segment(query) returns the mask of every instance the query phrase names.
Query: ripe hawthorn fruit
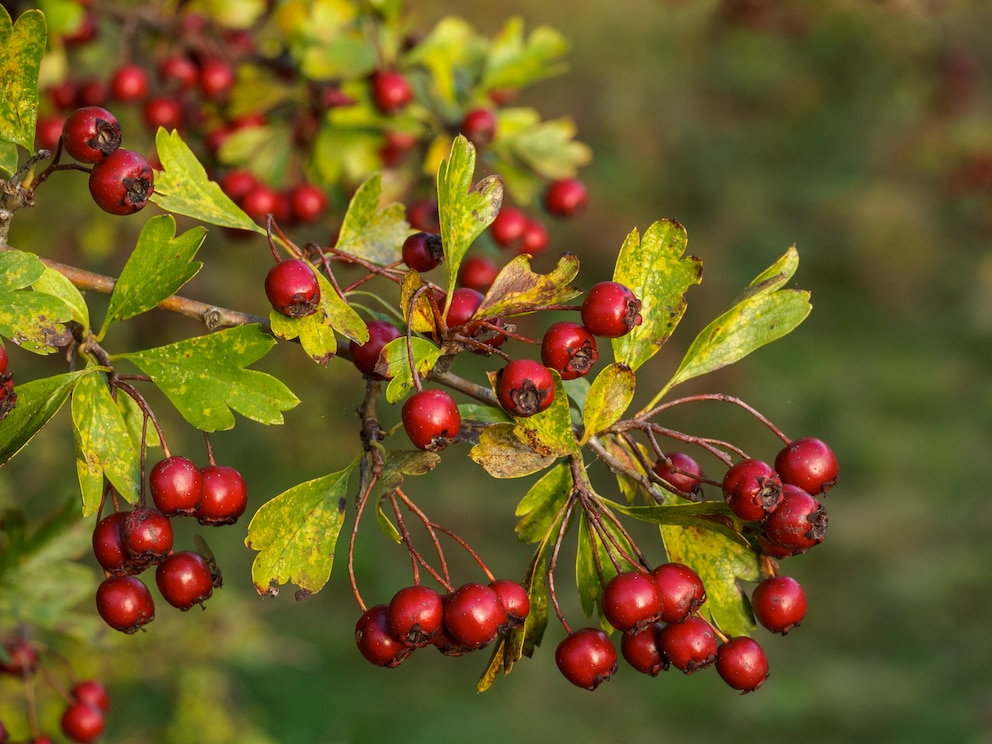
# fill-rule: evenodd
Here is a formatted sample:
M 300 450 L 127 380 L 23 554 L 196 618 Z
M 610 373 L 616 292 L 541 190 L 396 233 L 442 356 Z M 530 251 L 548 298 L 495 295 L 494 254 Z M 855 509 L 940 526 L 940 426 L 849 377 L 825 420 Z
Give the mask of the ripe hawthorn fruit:
M 102 160 L 120 147 L 122 136 L 121 126 L 114 114 L 99 106 L 86 106 L 73 110 L 63 122 L 62 135 L 63 147 L 68 154 L 80 162 L 94 164 Z
M 641 302 L 628 287 L 614 281 L 605 281 L 592 285 L 581 305 L 580 312 L 582 323 L 593 335 L 611 338 L 620 337 L 630 332 L 634 327 L 642 322 L 641 309 Z
M 739 461 L 729 468 L 722 481 L 722 488 L 725 501 L 736 516 L 747 521 L 758 521 L 765 518 L 779 506 L 783 497 L 783 489 L 780 477 L 772 467 L 763 461 L 751 458 L 747 458 Z
M 122 103 L 133 103 L 143 100 L 148 93 L 149 85 L 148 76 L 145 70 L 140 65 L 132 64 L 125 64 L 116 69 L 111 78 L 109 86 L 111 96 L 116 100 Z
M 668 663 L 662 653 L 658 644 L 658 634 L 663 626 L 663 623 L 653 623 L 637 631 L 624 633 L 621 639 L 621 654 L 629 665 L 641 673 L 656 676 L 662 671 L 668 668 Z
M 425 198 L 417 200 L 410 204 L 407 210 L 407 218 L 411 226 L 417 230 L 429 233 L 438 233 L 440 230 L 440 226 L 437 201 L 429 198 Z
M 6 351 L 4 347 L 0 344 L 0 374 L 4 374 L 8 372 L 9 363 L 9 359 Z
M 421 585 L 414 585 L 399 590 L 390 600 L 387 606 L 386 617 L 387 628 L 392 636 L 405 645 L 420 647 L 430 645 L 441 630 L 443 619 L 443 605 L 441 597 L 434 589 Z
M 154 190 L 154 177 L 148 162 L 139 154 L 123 148 L 118 148 L 93 165 L 88 182 L 90 193 L 95 203 L 106 212 L 117 215 L 127 215 L 143 209 Z
M 545 366 L 537 361 L 526 359 L 519 359 L 511 361 L 497 373 L 496 389 L 497 397 L 502 407 L 513 416 L 529 417 L 547 409 L 554 401 L 556 384 L 551 371 Z
M 403 405 L 401 415 L 403 426 L 412 443 L 419 449 L 435 452 L 442 450 L 452 442 L 458 434 L 461 424 L 461 418 L 456 404 L 449 394 L 444 391 L 436 389 L 425 389 L 412 394 Z
M 802 621 L 806 614 L 807 604 L 805 593 L 800 583 L 790 576 L 777 576 L 766 579 L 757 585 L 751 594 L 751 604 L 756 620 L 769 631 L 785 635 Z
M 70 690 L 71 697 L 75 700 L 85 702 L 107 713 L 110 707 L 110 698 L 105 686 L 99 680 L 93 679 L 78 680 Z
M 540 220 L 534 219 L 528 219 L 526 224 L 520 241 L 517 245 L 517 250 L 518 254 L 528 254 L 534 256 L 546 250 L 550 244 L 550 236 L 546 226 Z
M 245 213 L 256 222 L 264 224 L 269 214 L 277 214 L 280 209 L 280 201 L 278 193 L 263 183 L 258 183 L 245 194 L 240 205 Z
M 604 587 L 601 600 L 603 615 L 612 626 L 623 632 L 635 632 L 658 621 L 663 610 L 663 596 L 652 574 L 638 570 L 634 570 L 617 574 Z
M 666 623 L 676 623 L 681 622 L 696 612 L 706 600 L 705 587 L 697 572 L 690 567 L 678 562 L 669 562 L 658 566 L 651 572 L 659 589 L 663 602 L 660 619 Z
M 586 375 L 598 360 L 598 344 L 594 335 L 584 326 L 578 323 L 567 321 L 553 323 L 544 333 L 541 346 L 541 359 L 544 365 L 558 372 L 563 380 L 575 379 Z
M 712 626 L 704 619 L 697 616 L 692 616 L 683 621 L 665 625 L 659 633 L 658 639 L 662 652 L 671 665 L 688 675 L 707 667 L 715 661 L 718 648 L 718 639 Z
M 4 674 L 19 677 L 25 677 L 34 673 L 38 666 L 39 660 L 39 655 L 37 647 L 25 638 L 18 638 L 4 643 L 4 650 L 8 657 L 6 661 L 0 659 L 0 674 Z
M 584 183 L 579 178 L 565 178 L 551 182 L 545 191 L 543 201 L 545 207 L 548 212 L 560 217 L 571 218 L 580 213 L 586 205 L 588 200 L 588 192 Z
M 764 651 L 758 643 L 748 636 L 732 637 L 718 647 L 715 665 L 719 676 L 732 688 L 747 693 L 758 689 L 768 677 L 769 665 Z
M 530 600 L 527 592 L 522 585 L 514 581 L 505 579 L 495 579 L 489 585 L 496 593 L 500 601 L 507 612 L 507 629 L 522 626 L 530 611 Z
M 652 469 L 660 479 L 681 493 L 695 495 L 702 484 L 703 474 L 702 468 L 696 460 L 689 455 L 681 452 L 671 452 L 666 454 L 666 458 L 659 458 L 654 464 Z
M 99 586 L 96 593 L 96 606 L 101 618 L 112 628 L 126 634 L 132 634 L 154 619 L 154 602 L 148 589 L 138 577 L 128 576 L 109 576 Z
M 815 496 L 829 490 L 837 481 L 839 468 L 835 455 L 826 443 L 817 438 L 807 437 L 794 440 L 779 451 L 775 459 L 775 468 L 784 483 L 796 486 Z
M 389 70 L 380 70 L 373 73 L 370 80 L 372 101 L 382 113 L 389 115 L 396 114 L 408 105 L 413 99 L 413 91 L 405 75 L 397 71 Z
M 138 507 L 126 513 L 120 524 L 121 541 L 130 563 L 140 567 L 160 563 L 172 550 L 174 537 L 170 519 L 157 509 L 148 507 Z
M 128 512 L 114 512 L 100 520 L 94 529 L 92 537 L 92 544 L 95 558 L 104 570 L 112 574 L 129 574 L 130 564 L 129 556 L 123 545 L 120 528 L 122 521 Z
M 420 272 L 427 272 L 437 267 L 443 260 L 444 256 L 441 238 L 439 234 L 420 231 L 407 237 L 402 246 L 402 257 L 405 264 L 410 268 Z
M 149 488 L 156 508 L 167 516 L 190 515 L 194 513 L 202 497 L 202 475 L 200 469 L 190 460 L 184 456 L 173 455 L 160 461 L 153 466 L 149 475 Z
M 105 726 L 104 715 L 102 711 L 86 702 L 76 701 L 68 705 L 63 713 L 60 723 L 62 732 L 72 741 L 82 744 L 86 744 L 95 740 L 103 733 Z
M 490 235 L 499 246 L 506 248 L 513 246 L 516 242 L 523 238 L 528 222 L 528 218 L 524 212 L 509 205 L 503 205 L 489 227 Z
M 198 72 L 198 83 L 200 88 L 207 100 L 216 101 L 228 93 L 235 83 L 235 72 L 229 64 L 221 60 L 212 59 L 204 62 Z
M 414 648 L 403 643 L 392 636 L 389 632 L 386 618 L 387 604 L 379 604 L 367 609 L 361 616 L 356 624 L 355 634 L 356 644 L 360 652 L 366 660 L 377 666 L 393 668 L 399 665 L 413 652 Z
M 402 331 L 388 321 L 372 320 L 366 323 L 369 333 L 369 340 L 363 344 L 359 344 L 353 341 L 349 342 L 349 352 L 353 365 L 364 375 L 372 379 L 379 380 L 388 379 L 375 371 L 383 347 L 391 341 L 402 336 Z
M 159 590 L 166 602 L 182 611 L 186 611 L 196 604 L 201 604 L 213 594 L 213 581 L 209 564 L 200 554 L 192 551 L 182 551 L 170 555 L 157 566 L 155 579 Z
M 457 588 L 444 602 L 443 621 L 444 629 L 458 642 L 470 649 L 480 649 L 492 642 L 503 629 L 508 618 L 508 613 L 495 590 L 488 586 L 477 583 L 467 583 Z
M 239 471 L 230 466 L 208 465 L 201 470 L 203 481 L 201 502 L 193 514 L 200 524 L 216 526 L 235 523 L 244 512 L 247 506 L 247 488 L 244 480 Z
M 827 527 L 827 513 L 825 508 L 817 499 L 800 488 L 787 483 L 783 488 L 783 499 L 774 512 L 768 516 L 763 525 L 763 535 L 771 542 L 792 551 L 793 555 L 804 552 L 822 542 L 825 536 Z
M 150 98 L 145 102 L 142 112 L 144 123 L 148 129 L 154 131 L 161 127 L 167 129 L 181 129 L 184 122 L 184 115 L 182 105 L 176 99 L 169 95 L 158 95 Z
M 167 85 L 173 85 L 179 89 L 190 89 L 196 84 L 199 74 L 197 65 L 188 57 L 179 55 L 165 57 L 159 64 L 157 72 L 160 81 Z
M 291 202 L 293 215 L 301 222 L 308 223 L 317 220 L 324 212 L 327 207 L 327 197 L 323 190 L 313 184 L 303 183 L 295 187 L 291 193 Z
M 579 687 L 593 691 L 602 683 L 609 680 L 617 670 L 617 653 L 608 636 L 601 629 L 589 627 L 577 630 L 568 635 L 556 648 L 555 659 L 559 670 L 568 681 Z
M 320 286 L 315 271 L 309 262 L 294 258 L 280 261 L 270 268 L 266 276 L 264 285 L 267 298 L 275 311 L 292 318 L 302 318 L 313 314 L 318 308 L 321 297 Z
M 484 293 L 490 288 L 499 272 L 499 267 L 493 260 L 480 256 L 467 256 L 460 265 L 457 279 L 460 285 Z
M 486 147 L 493 139 L 496 131 L 496 118 L 492 110 L 488 108 L 477 108 L 469 111 L 464 116 L 460 126 L 461 133 L 478 148 Z

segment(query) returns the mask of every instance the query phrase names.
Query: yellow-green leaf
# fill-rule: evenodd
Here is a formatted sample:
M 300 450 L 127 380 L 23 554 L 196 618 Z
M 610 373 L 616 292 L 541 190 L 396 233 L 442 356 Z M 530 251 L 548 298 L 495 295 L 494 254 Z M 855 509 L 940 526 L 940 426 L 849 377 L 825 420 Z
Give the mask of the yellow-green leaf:
M 531 487 L 516 507 L 515 514 L 519 519 L 515 528 L 519 541 L 535 543 L 546 539 L 561 509 L 571 494 L 573 483 L 569 462 L 561 462 L 550 469 L 536 482 Z
M 47 41 L 47 30 L 45 17 L 39 9 L 26 10 L 14 23 L 5 7 L 0 9 L 0 111 L 0 140 L 19 145 L 29 151 L 33 151 L 39 98 L 38 76 Z
M 524 254 L 514 257 L 500 271 L 475 314 L 476 317 L 506 316 L 531 312 L 540 307 L 564 303 L 582 291 L 569 285 L 579 271 L 579 260 L 574 254 L 566 253 L 561 255 L 554 269 L 546 274 L 535 273 L 530 269 L 531 256 Z
M 587 395 L 583 410 L 583 420 L 584 430 L 580 445 L 585 444 L 590 437 L 608 428 L 618 421 L 630 404 L 634 396 L 636 384 L 636 374 L 624 364 L 614 363 L 603 369 L 592 383 Z
M 380 353 L 380 361 L 376 368 L 377 372 L 386 377 L 392 377 L 386 389 L 386 398 L 388 402 L 395 403 L 405 398 L 415 387 L 413 375 L 411 368 L 406 335 L 388 342 Z M 441 355 L 441 349 L 431 342 L 419 337 L 411 337 L 410 342 L 414 365 L 420 378 L 425 378 L 429 373 Z
M 470 450 L 470 458 L 480 465 L 492 476 L 498 478 L 513 478 L 525 476 L 543 470 L 551 465 L 558 459 L 558 455 L 539 452 L 519 439 L 515 432 L 515 424 L 495 424 L 485 428 L 481 433 L 479 443 Z
M 41 378 L 18 384 L 16 388 L 17 404 L 0 423 L 0 465 L 4 464 L 18 453 L 48 422 L 64 405 L 78 379 L 83 376 L 95 372 L 94 367 L 79 371 Z
M 380 207 L 382 196 L 382 177 L 380 173 L 374 173 L 358 188 L 350 202 L 341 227 L 336 248 L 377 264 L 386 266 L 400 259 L 403 242 L 410 233 L 410 227 L 405 217 L 404 207 L 398 203 L 391 203 Z

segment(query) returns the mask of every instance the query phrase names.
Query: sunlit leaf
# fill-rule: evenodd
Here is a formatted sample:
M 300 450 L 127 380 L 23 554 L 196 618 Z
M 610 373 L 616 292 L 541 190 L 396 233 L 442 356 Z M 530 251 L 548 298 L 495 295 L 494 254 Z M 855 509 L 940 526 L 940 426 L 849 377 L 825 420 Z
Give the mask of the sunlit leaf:
M 471 449 L 469 454 L 472 460 L 479 464 L 492 476 L 498 478 L 516 478 L 538 472 L 550 466 L 558 459 L 558 455 L 539 452 L 519 439 L 515 432 L 515 424 L 495 424 L 485 428 L 481 433 L 480 442 Z
M 458 76 L 480 65 L 485 54 L 485 41 L 476 35 L 472 27 L 463 19 L 453 16 L 449 16 L 440 20 L 434 28 L 412 49 L 403 57 L 404 65 L 419 65 L 429 70 L 434 84 L 434 92 L 449 106 L 456 104 L 459 92 L 459 83 Z
M 630 404 L 634 396 L 636 384 L 636 374 L 624 364 L 614 363 L 602 369 L 590 386 L 583 410 L 583 419 L 584 431 L 580 444 L 584 444 L 592 436 L 611 426 L 619 420 Z
M 45 17 L 42 12 L 36 9 L 27 10 L 13 23 L 5 7 L 0 9 L 0 112 L 0 140 L 17 144 L 29 151 L 33 151 L 39 98 L 38 76 L 47 41 L 47 31 Z
M 579 262 L 575 254 L 565 253 L 560 256 L 554 269 L 546 274 L 537 274 L 530 269 L 531 257 L 525 254 L 516 256 L 503 266 L 474 316 L 479 317 L 506 316 L 530 312 L 537 308 L 563 303 L 582 292 L 569 284 L 578 274 Z
M 388 402 L 395 403 L 405 398 L 415 387 L 413 374 L 410 364 L 410 357 L 407 345 L 407 338 L 404 336 L 391 341 L 382 349 L 376 371 L 383 376 L 392 377 L 386 389 L 386 398 Z M 413 336 L 410 340 L 414 365 L 420 378 L 426 377 L 442 354 L 441 349 L 429 341 Z
M 80 377 L 95 372 L 91 367 L 79 371 L 41 378 L 18 384 L 16 388 L 17 404 L 0 423 L 0 465 L 4 464 L 18 453 L 48 422 L 62 407 L 69 397 L 74 386 Z
M 56 280 L 50 279 L 45 282 L 44 277 L 49 270 L 35 255 L 15 250 L 0 251 L 0 334 L 28 351 L 39 354 L 50 354 L 71 341 L 71 335 L 63 324 L 80 312 L 75 298 L 69 301 L 63 298 L 63 285 Z M 40 281 L 44 282 L 38 291 L 23 289 L 35 285 Z M 58 294 L 43 291 L 48 285 Z
M 388 265 L 400 259 L 403 242 L 410 233 L 410 226 L 406 220 L 404 207 L 398 203 L 391 203 L 380 207 L 382 196 L 382 175 L 376 172 L 360 186 L 352 198 L 340 229 L 336 248 L 377 264 Z
M 519 541 L 534 543 L 544 540 L 572 491 L 573 483 L 569 462 L 561 462 L 548 470 L 538 481 L 534 483 L 516 507 L 515 514 L 519 519 L 515 528 Z
M 72 320 L 79 324 L 85 329 L 89 329 L 89 312 L 88 307 L 82 294 L 79 290 L 65 275 L 50 267 L 46 267 L 45 272 L 42 277 L 32 284 L 32 288 L 37 292 L 54 296 L 60 299 L 69 310 Z
M 562 73 L 567 68 L 559 59 L 568 51 L 569 43 L 559 31 L 547 26 L 538 26 L 524 39 L 524 21 L 518 16 L 507 20 L 503 27 L 490 43 L 480 86 L 483 90 L 492 91 L 514 90 L 548 77 Z

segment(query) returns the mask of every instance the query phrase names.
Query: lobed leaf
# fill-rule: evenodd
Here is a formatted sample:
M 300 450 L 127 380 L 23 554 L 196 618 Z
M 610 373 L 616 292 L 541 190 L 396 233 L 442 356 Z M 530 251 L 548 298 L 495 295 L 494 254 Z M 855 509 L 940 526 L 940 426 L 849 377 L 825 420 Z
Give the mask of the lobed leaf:
M 336 248 L 363 259 L 381 265 L 387 265 L 400 260 L 402 244 L 411 231 L 406 219 L 403 204 L 391 203 L 379 208 L 382 197 L 382 175 L 376 172 L 359 187 L 352 198 L 342 223 Z
M 550 466 L 558 459 L 558 455 L 539 452 L 519 439 L 515 432 L 515 424 L 491 424 L 481 432 L 479 443 L 471 448 L 469 454 L 470 458 L 481 466 L 494 478 L 516 478 L 536 473 Z
M 63 323 L 73 319 L 74 310 L 61 297 L 39 291 L 17 290 L 13 291 L 0 291 L 0 334 L 19 346 L 36 354 L 50 354 L 70 343 L 72 336 Z M 40 272 L 34 282 L 40 280 L 45 274 L 45 266 L 39 262 Z M 18 276 L 35 276 L 33 272 Z M 5 252 L 0 258 L 7 257 Z M 19 284 L 21 278 L 14 281 Z
M 259 552 L 252 564 L 252 580 L 259 595 L 275 595 L 278 585 L 291 582 L 308 594 L 316 593 L 325 585 L 331 574 L 337 540 L 344 523 L 350 475 L 360 460 L 356 459 L 346 469 L 296 485 L 265 503 L 256 513 L 250 522 L 245 543 L 248 548 Z
M 0 465 L 4 464 L 16 455 L 58 412 L 69 398 L 73 388 L 80 377 L 96 372 L 96 368 L 87 368 L 78 371 L 41 378 L 18 384 L 16 388 L 17 404 L 0 423 Z
M 613 425 L 619 420 L 632 401 L 636 387 L 636 375 L 630 367 L 619 363 L 614 363 L 602 369 L 590 386 L 583 408 L 582 416 L 584 431 L 579 443 L 581 447 L 589 438 Z
M 568 50 L 568 41 L 556 30 L 547 26 L 537 26 L 525 40 L 523 18 L 511 17 L 490 42 L 479 87 L 484 91 L 514 90 L 548 77 L 563 73 L 567 66 L 559 60 Z
M 561 255 L 554 269 L 546 274 L 535 273 L 530 269 L 531 256 L 524 254 L 516 256 L 501 268 L 474 317 L 487 317 L 506 316 L 532 312 L 542 307 L 561 304 L 578 295 L 582 291 L 568 284 L 577 276 L 579 268 L 578 258 L 574 254 L 566 253 Z
M 119 355 L 135 364 L 151 378 L 188 422 L 197 429 L 210 432 L 234 427 L 234 411 L 254 421 L 268 425 L 283 423 L 282 413 L 296 406 L 300 401 L 280 380 L 268 374 L 244 368 L 266 355 L 275 343 L 271 337 L 263 333 L 258 325 L 245 325 L 143 351 Z
M 514 198 L 521 199 L 520 188 L 527 188 L 526 184 L 534 182 L 533 174 L 537 174 L 543 180 L 555 179 L 574 176 L 578 168 L 589 163 L 592 158 L 592 150 L 585 144 L 574 139 L 578 130 L 572 118 L 565 117 L 541 122 L 539 112 L 530 108 L 503 108 L 498 112 L 497 125 L 498 137 L 490 146 L 490 151 L 499 163 L 499 169 L 513 186 Z M 534 189 L 530 186 L 529 193 L 532 198 Z
M 640 238 L 636 229 L 629 234 L 620 250 L 614 272 L 614 280 L 630 288 L 641 301 L 642 323 L 634 327 L 630 333 L 611 340 L 615 359 L 626 364 L 635 371 L 662 348 L 676 328 L 686 309 L 686 295 L 689 288 L 702 280 L 702 263 L 697 257 L 686 256 L 687 238 L 685 228 L 673 220 L 661 220 L 652 224 Z
M 386 398 L 388 402 L 395 403 L 405 398 L 415 387 L 407 345 L 407 337 L 403 336 L 389 342 L 380 353 L 380 360 L 375 371 L 386 377 L 392 377 L 386 389 Z M 441 349 L 428 340 L 413 336 L 410 341 L 413 357 L 413 362 L 419 376 L 424 379 L 430 372 L 442 354 Z
M 21 14 L 14 23 L 5 7 L 0 9 L 0 111 L 0 140 L 18 145 L 29 151 L 33 151 L 39 99 L 39 87 L 38 80 L 41 63 L 47 45 L 47 28 L 44 14 L 39 9 L 30 9 Z M 9 174 L 14 170 L 10 165 L 16 166 L 16 159 L 11 163 L 5 160 L 2 164 Z
M 458 75 L 464 71 L 479 67 L 485 54 L 485 40 L 477 36 L 470 24 L 460 18 L 449 16 L 440 20 L 436 25 L 403 59 L 404 65 L 419 65 L 430 71 L 434 84 L 434 90 L 444 103 L 450 106 L 456 105 L 461 85 Z

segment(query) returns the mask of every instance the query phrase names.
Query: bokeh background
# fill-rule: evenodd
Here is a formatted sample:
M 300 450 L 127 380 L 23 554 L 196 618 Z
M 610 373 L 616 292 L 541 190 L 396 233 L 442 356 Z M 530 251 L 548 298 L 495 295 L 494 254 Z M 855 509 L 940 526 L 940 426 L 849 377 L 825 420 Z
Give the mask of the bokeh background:
M 659 381 L 672 372 L 693 335 L 793 242 L 803 258 L 795 284 L 812 290 L 814 313 L 798 331 L 698 385 L 741 396 L 794 436 L 815 435 L 830 441 L 841 462 L 841 482 L 827 498 L 831 524 L 825 545 L 786 566 L 805 586 L 810 608 L 804 625 L 784 638 L 757 631 L 773 665 L 770 681 L 755 695 L 735 696 L 713 672 L 646 678 L 626 668 L 593 694 L 569 686 L 554 668 L 553 649 L 562 633 L 553 624 L 539 653 L 481 696 L 474 688 L 486 658 L 418 655 L 396 670 L 371 668 L 351 641 L 357 613 L 341 561 L 325 592 L 297 605 L 288 590 L 272 601 L 254 596 L 241 529 L 220 530 L 210 544 L 224 559 L 226 582 L 204 613 L 162 613 L 148 632 L 133 638 L 102 637 L 98 655 L 69 643 L 65 651 L 80 668 L 108 679 L 114 699 L 107 742 L 466 742 L 615 741 L 992 742 L 992 597 L 989 484 L 992 480 L 992 352 L 992 6 L 984 0 L 682 0 L 419 1 L 411 8 L 421 29 L 454 12 L 491 35 L 510 14 L 558 28 L 572 43 L 569 72 L 524 92 L 520 100 L 550 116 L 571 115 L 596 156 L 583 173 L 591 204 L 579 221 L 552 225 L 553 246 L 580 254 L 584 276 L 605 274 L 626 233 L 668 216 L 687 226 L 690 251 L 705 262 L 705 281 L 693 290 L 682 328 L 655 364 Z M 271 494 L 341 466 L 344 442 L 352 437 L 356 372 L 314 378 L 305 364 L 278 352 L 259 366 L 297 373 L 296 393 L 340 402 L 323 410 L 301 405 L 279 430 L 246 425 L 214 440 L 220 458 L 240 466 L 257 494 Z M 510 545 L 516 491 L 483 478 L 469 463 L 429 475 L 419 484 L 427 506 L 451 521 L 507 576 L 521 573 L 530 549 Z M 50 446 L 18 458 L 0 473 L 0 500 L 28 491 L 40 503 L 72 496 L 71 438 L 64 423 L 43 433 Z M 358 556 L 366 596 L 385 598 L 407 582 L 407 563 L 371 528 Z M 777 443 L 738 414 L 700 406 L 683 425 L 744 443 L 755 452 L 773 458 Z M 231 275 L 202 280 L 201 292 L 229 292 L 233 304 L 257 277 L 238 276 L 236 254 L 222 247 Z

